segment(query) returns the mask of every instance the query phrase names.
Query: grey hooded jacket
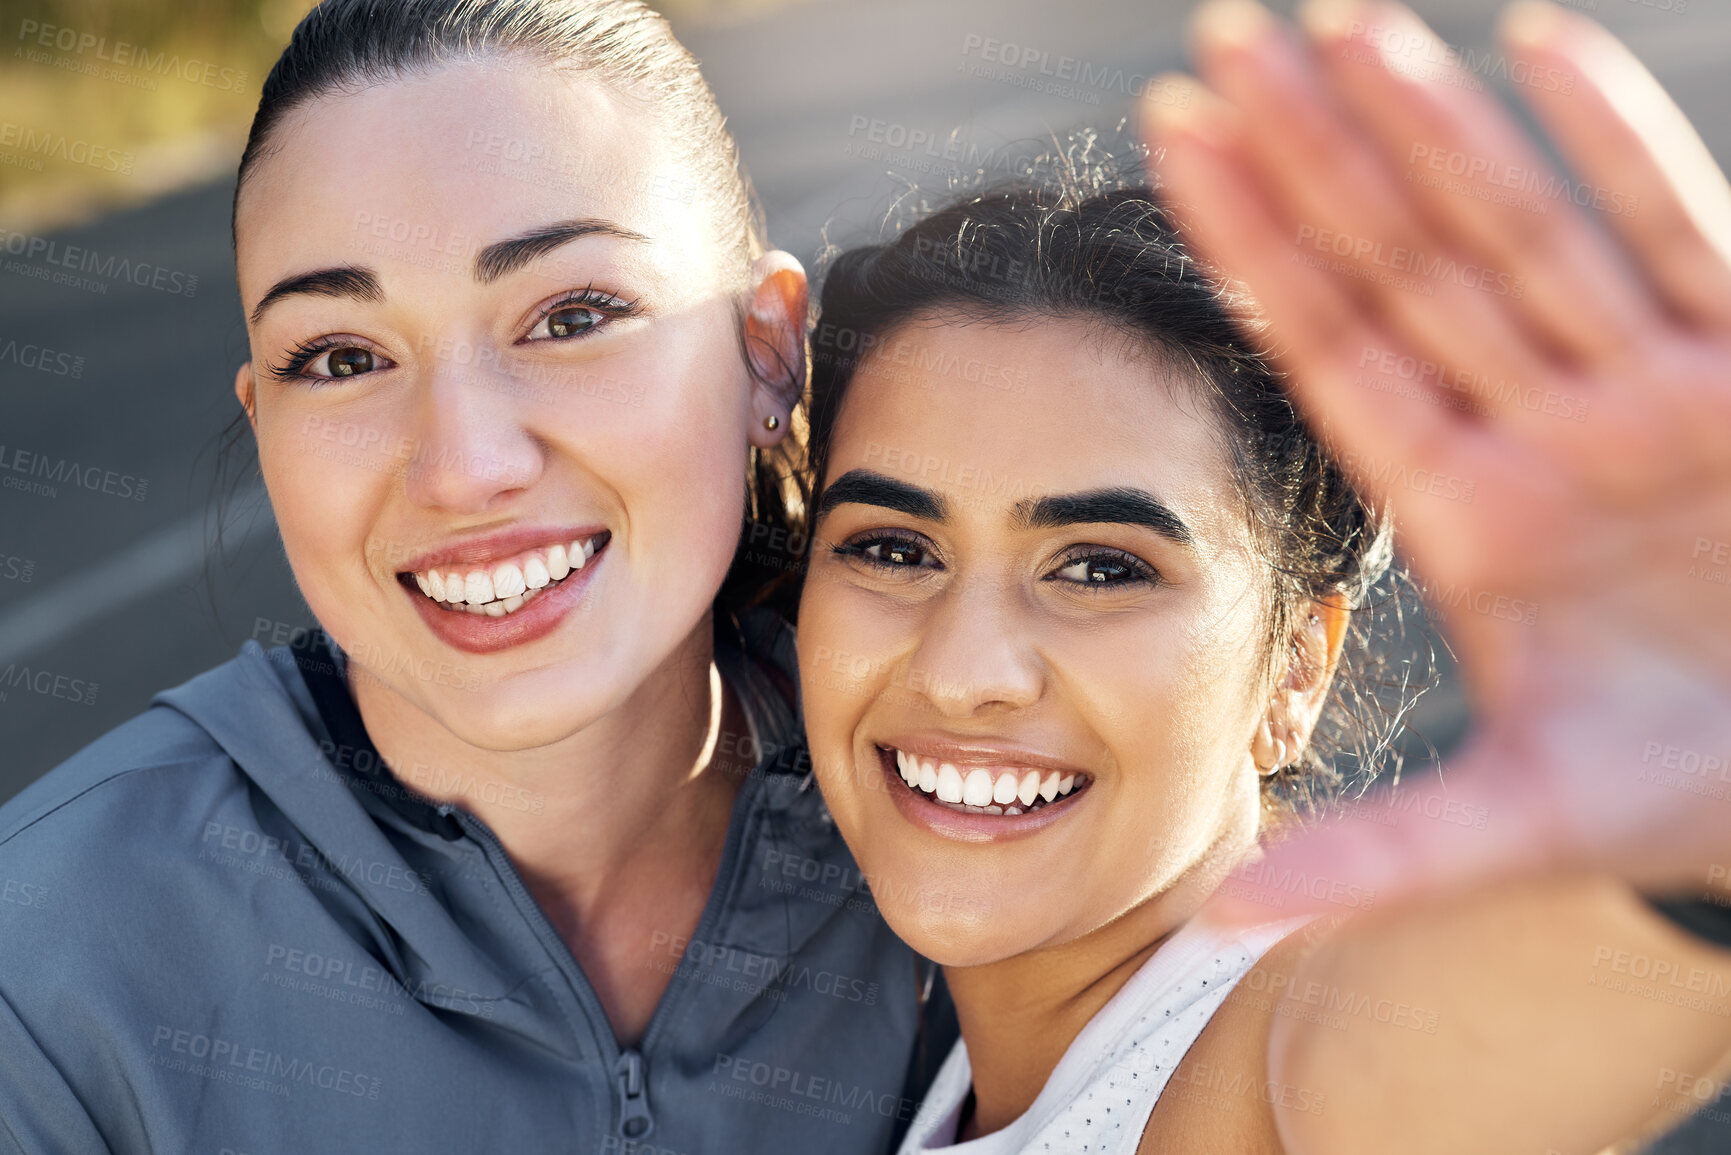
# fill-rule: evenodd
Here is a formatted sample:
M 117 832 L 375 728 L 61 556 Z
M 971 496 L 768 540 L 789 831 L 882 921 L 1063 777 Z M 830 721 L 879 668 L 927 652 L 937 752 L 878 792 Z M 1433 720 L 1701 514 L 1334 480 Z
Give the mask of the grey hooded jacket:
M 148 711 L 88 747 L 0 808 L 0 1151 L 230 1153 L 391 1152 L 678 1153 L 883 1152 L 911 1115 L 922 967 L 883 923 L 814 786 L 791 709 L 748 706 L 765 757 L 738 793 L 720 871 L 695 934 L 659 934 L 650 964 L 673 975 L 639 1047 L 621 1051 L 591 987 L 487 828 L 464 811 L 428 803 L 377 761 L 357 717 L 326 726 L 351 700 L 315 701 L 339 677 L 315 655 L 248 644 L 236 659 L 158 697 Z M 735 653 L 729 681 L 763 690 L 764 673 Z M 930 1039 L 940 1059 L 950 1040 Z

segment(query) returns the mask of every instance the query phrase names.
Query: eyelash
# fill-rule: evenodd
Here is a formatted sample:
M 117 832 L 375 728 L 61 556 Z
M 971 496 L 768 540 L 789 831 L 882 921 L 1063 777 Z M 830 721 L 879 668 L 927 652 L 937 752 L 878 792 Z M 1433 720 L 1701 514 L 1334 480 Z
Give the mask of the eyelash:
M 1133 584 L 1155 586 L 1162 580 L 1159 572 L 1140 558 L 1126 551 L 1105 547 L 1077 547 L 1065 555 L 1056 569 L 1041 580 L 1056 581 L 1092 592 Z M 935 553 L 928 543 L 913 534 L 880 533 L 830 546 L 833 555 L 850 558 L 875 569 L 886 570 L 924 569 L 928 567 L 891 562 L 867 553 L 874 547 L 899 546 L 908 551 L 919 551 L 929 556 Z M 1055 576 L 1079 562 L 1112 561 L 1132 571 L 1130 576 L 1106 582 L 1072 582 Z
M 569 293 L 539 309 L 530 330 L 532 331 L 554 314 L 575 307 L 587 308 L 602 315 L 604 320 L 581 333 L 565 337 L 534 338 L 532 342 L 577 340 L 602 327 L 605 320 L 627 318 L 641 313 L 640 298 L 624 301 L 591 286 Z M 338 335 L 297 342 L 280 365 L 266 364 L 265 371 L 276 380 L 286 382 L 298 380 L 320 382 L 336 379 L 328 376 L 306 374 L 304 370 L 326 352 L 349 348 L 362 349 L 382 357 L 367 344 Z

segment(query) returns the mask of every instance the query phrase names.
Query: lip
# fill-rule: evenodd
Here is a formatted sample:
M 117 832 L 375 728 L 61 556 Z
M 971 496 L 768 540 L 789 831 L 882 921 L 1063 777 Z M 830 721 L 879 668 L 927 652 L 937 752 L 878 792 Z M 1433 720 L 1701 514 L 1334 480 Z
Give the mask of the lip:
M 395 567 L 397 573 L 413 573 L 441 567 L 482 567 L 497 563 L 532 549 L 547 547 L 597 535 L 608 527 L 599 525 L 569 527 L 521 526 L 455 542 L 447 546 L 418 555 Z
M 1074 811 L 1078 802 L 1091 793 L 1092 781 L 1030 813 L 1014 816 L 964 813 L 951 810 L 906 785 L 895 766 L 893 749 L 951 761 L 958 765 L 997 766 L 1016 765 L 1087 774 L 1062 760 L 1011 746 L 989 746 L 949 741 L 911 739 L 888 746 L 873 742 L 871 748 L 892 801 L 905 821 L 947 840 L 971 843 L 1009 842 L 1034 836 Z
M 539 640 L 555 630 L 584 600 L 589 586 L 610 555 L 611 535 L 582 569 L 575 571 L 512 614 L 497 618 L 444 609 L 399 574 L 399 585 L 434 635 L 451 647 L 471 654 L 490 654 Z M 536 547 L 604 532 L 575 530 L 566 538 L 546 536 L 545 531 L 493 535 L 438 553 L 428 553 L 418 570 L 446 564 L 481 566 Z M 497 552 L 503 542 L 508 552 Z

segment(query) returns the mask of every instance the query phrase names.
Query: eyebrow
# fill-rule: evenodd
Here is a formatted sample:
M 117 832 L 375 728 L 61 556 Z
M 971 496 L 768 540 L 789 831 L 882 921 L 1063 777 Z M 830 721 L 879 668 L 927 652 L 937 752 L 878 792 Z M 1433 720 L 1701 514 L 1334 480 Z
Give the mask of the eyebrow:
M 280 280 L 269 289 L 251 312 L 250 321 L 256 325 L 267 307 L 279 300 L 293 295 L 306 294 L 351 298 L 373 302 L 382 301 L 384 293 L 377 275 L 369 268 L 350 265 L 322 269 L 288 276 Z
M 554 223 L 487 246 L 477 254 L 474 265 L 474 277 L 480 283 L 487 284 L 521 268 L 536 258 L 574 240 L 591 235 L 603 235 L 640 243 L 649 241 L 647 236 L 605 220 L 593 218 L 583 218 Z
M 1196 540 L 1190 529 L 1169 507 L 1145 491 L 1127 487 L 1112 487 L 1070 494 L 1047 496 L 1017 503 L 1011 515 L 1018 529 L 1044 529 L 1076 524 L 1119 524 L 1143 527 L 1178 545 L 1191 548 Z M 856 503 L 877 506 L 939 523 L 946 521 L 950 510 L 945 497 L 932 491 L 866 469 L 851 470 L 825 489 L 816 506 L 814 523 L 842 503 Z
M 649 237 L 609 221 L 593 218 L 582 218 L 553 223 L 489 245 L 477 253 L 472 274 L 477 282 L 487 285 L 523 267 L 536 258 L 574 240 L 593 235 L 604 235 L 639 243 L 649 241 Z M 378 275 L 370 268 L 347 264 L 295 274 L 280 279 L 264 295 L 249 316 L 255 326 L 269 306 L 286 297 L 305 294 L 349 298 L 376 303 L 385 297 Z
M 948 504 L 942 496 L 925 489 L 869 470 L 855 469 L 844 474 L 825 489 L 816 507 L 814 521 L 819 520 L 840 504 L 855 503 L 881 507 L 930 521 L 944 522 L 948 515 Z
M 1127 487 L 1114 487 L 1071 494 L 1047 496 L 1017 504 L 1014 514 L 1017 524 L 1024 529 L 1042 529 L 1074 524 L 1122 524 L 1145 528 L 1178 545 L 1188 547 L 1194 545 L 1195 539 L 1189 528 L 1169 507 L 1147 492 Z

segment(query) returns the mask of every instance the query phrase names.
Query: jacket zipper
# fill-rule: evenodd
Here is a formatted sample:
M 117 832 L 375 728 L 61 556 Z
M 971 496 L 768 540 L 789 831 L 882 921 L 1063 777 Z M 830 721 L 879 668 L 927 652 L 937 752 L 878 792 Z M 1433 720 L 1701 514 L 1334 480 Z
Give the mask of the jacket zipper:
M 445 805 L 438 810 L 455 816 L 465 831 L 481 845 L 496 873 L 511 891 L 531 927 L 551 955 L 565 964 L 566 978 L 595 1028 L 593 1033 L 613 1074 L 619 1116 L 614 1130 L 622 1138 L 641 1141 L 653 1132 L 655 1122 L 647 1092 L 647 1059 L 669 1013 L 690 980 L 678 967 L 658 1002 L 637 1049 L 620 1047 L 597 995 L 564 939 L 559 935 L 524 884 L 497 837 L 485 823 L 457 807 Z M 742 848 L 746 826 L 753 818 L 759 766 L 742 785 L 734 803 L 720 864 L 692 941 L 707 941 L 720 918 Z
M 651 1134 L 654 1128 L 654 1119 L 649 1107 L 646 1091 L 644 1063 L 641 1053 L 634 1048 L 623 1051 L 614 1067 L 615 1082 L 618 1091 L 620 1116 L 618 1131 L 621 1137 L 631 1140 L 640 1140 Z

